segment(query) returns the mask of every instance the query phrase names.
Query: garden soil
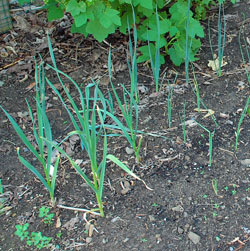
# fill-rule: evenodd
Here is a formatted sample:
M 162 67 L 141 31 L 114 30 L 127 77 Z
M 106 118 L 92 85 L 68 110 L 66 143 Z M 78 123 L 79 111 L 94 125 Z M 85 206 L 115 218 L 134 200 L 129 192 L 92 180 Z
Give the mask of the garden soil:
M 162 75 L 166 73 L 160 92 L 156 94 L 149 63 L 138 65 L 138 78 L 140 94 L 139 111 L 139 129 L 149 134 L 143 134 L 141 153 L 141 162 L 137 164 L 125 139 L 116 137 L 108 137 L 108 151 L 120 159 L 151 188 L 136 180 L 111 163 L 107 164 L 103 196 L 105 219 L 82 211 L 62 208 L 57 205 L 90 210 L 97 207 L 95 196 L 82 179 L 74 170 L 66 159 L 62 159 L 59 168 L 55 195 L 57 199 L 55 208 L 50 206 L 48 192 L 29 170 L 21 164 L 17 157 L 16 148 L 20 147 L 22 155 L 39 169 L 39 165 L 17 135 L 2 111 L 0 115 L 0 177 L 3 187 L 0 223 L 0 251 L 37 250 L 15 236 L 16 226 L 29 223 L 29 232 L 41 232 L 43 236 L 52 237 L 50 246 L 42 250 L 84 250 L 95 251 L 131 250 L 223 251 L 250 250 L 250 146 L 249 142 L 250 119 L 247 113 L 240 127 L 238 150 L 235 151 L 236 134 L 241 115 L 250 94 L 246 71 L 250 72 L 249 60 L 243 61 L 239 43 L 240 29 L 243 55 L 247 44 L 250 48 L 250 2 L 242 1 L 234 5 L 228 4 L 225 9 L 226 27 L 226 43 L 224 53 L 224 61 L 226 65 L 222 67 L 222 76 L 219 76 L 207 65 L 212 58 L 208 35 L 208 24 L 207 20 L 202 23 L 206 32 L 199 55 L 199 59 L 190 70 L 190 82 L 186 84 L 184 67 L 179 68 L 172 65 L 168 58 L 162 68 Z M 118 33 L 110 37 L 104 43 L 98 43 L 90 37 L 86 39 L 79 35 L 69 33 L 69 17 L 53 23 L 47 23 L 45 13 L 14 12 L 14 29 L 0 36 L 0 105 L 9 112 L 32 141 L 32 124 L 27 112 L 26 98 L 35 110 L 34 55 L 39 63 L 39 53 L 45 62 L 51 64 L 46 33 L 50 33 L 58 68 L 71 76 L 82 89 L 93 79 L 100 82 L 99 86 L 106 95 L 110 88 L 108 74 L 108 58 L 109 44 L 112 44 L 113 81 L 120 92 L 122 83 L 129 88 L 129 76 L 126 61 L 126 53 L 128 38 Z M 46 86 L 47 111 L 53 130 L 53 139 L 61 141 L 73 128 L 65 110 L 52 90 Z M 89 174 L 89 162 L 85 151 L 81 151 L 80 142 L 69 143 L 73 158 L 79 160 L 83 169 Z M 209 11 L 212 48 L 217 54 L 217 10 Z M 52 224 L 48 225 L 39 216 L 39 209 L 43 206 L 49 207 L 54 216 Z M 197 81 L 201 100 L 201 113 L 197 112 L 197 102 L 194 90 L 194 75 Z M 46 68 L 46 75 L 59 89 L 59 82 L 55 75 Z M 212 164 L 209 165 L 209 130 L 212 134 Z M 71 84 L 66 83 L 75 101 L 79 101 L 78 94 Z M 171 125 L 169 125 L 169 105 L 170 89 L 172 93 Z M 186 143 L 184 141 L 183 126 L 185 120 Z M 119 113 L 116 103 L 115 110 Z M 246 39 L 244 44 L 243 33 Z

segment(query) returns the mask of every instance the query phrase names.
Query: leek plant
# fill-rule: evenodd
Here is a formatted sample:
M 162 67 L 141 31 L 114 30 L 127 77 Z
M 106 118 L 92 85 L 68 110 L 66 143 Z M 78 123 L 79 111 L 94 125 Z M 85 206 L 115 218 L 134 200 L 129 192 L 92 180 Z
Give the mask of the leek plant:
M 192 65 L 193 77 L 194 77 L 193 81 L 194 87 L 194 91 L 196 95 L 197 105 L 198 113 L 200 113 L 200 102 L 201 104 L 200 97 L 199 88 L 195 73 L 194 71 L 193 64 Z
M 238 39 L 239 39 L 239 43 L 241 54 L 242 60 L 245 67 L 245 70 L 249 85 L 250 85 L 250 74 L 248 70 L 247 65 L 250 64 L 250 54 L 248 49 L 249 47 L 249 42 L 248 44 L 246 40 L 246 36 L 244 33 L 243 35 L 244 49 L 245 47 L 247 57 L 247 61 L 244 55 L 243 49 L 242 48 L 241 39 L 241 35 L 244 31 L 243 32 L 244 22 L 242 26 L 243 27 L 241 27 Z M 245 16 L 244 17 L 245 19 Z
M 241 125 L 245 116 L 245 115 L 247 112 L 250 117 L 250 96 L 249 96 L 246 102 L 245 106 L 243 110 L 237 127 L 235 145 L 235 151 L 239 150 L 238 149 L 238 143 L 240 131 Z M 250 85 L 250 75 L 248 71 L 246 66 L 247 64 L 242 47 L 241 40 L 241 35 L 243 32 L 243 30 L 244 24 L 243 24 L 240 31 L 239 36 L 239 43 L 242 59 L 243 63 L 245 66 L 245 70 L 249 85 Z M 248 59 L 248 63 L 250 63 L 250 58 L 247 41 L 246 40 L 245 35 L 243 35 L 244 46 L 245 46 L 247 58 Z
M 239 150 L 238 149 L 238 143 L 240 131 L 241 125 L 244 119 L 245 115 L 246 114 L 250 104 L 250 95 L 247 100 L 244 108 L 241 114 L 241 115 L 237 128 L 236 134 L 235 147 L 235 151 Z
M 135 96 L 135 99 L 138 104 L 139 102 L 138 83 L 137 63 L 137 32 L 135 20 L 135 14 L 133 8 L 133 19 L 134 23 L 133 34 L 133 43 L 132 42 L 130 29 L 129 20 L 128 18 L 128 24 L 129 44 L 129 49 L 127 53 L 127 63 L 129 71 L 131 85 L 130 94 L 131 96 Z
M 172 101 L 173 91 L 173 87 L 169 86 L 171 85 L 169 83 L 168 94 L 168 120 L 169 128 L 171 128 L 172 118 L 171 119 L 172 115 Z
M 140 160 L 140 154 L 139 154 L 141 146 L 142 140 L 142 136 L 140 135 L 139 139 L 137 142 L 138 132 L 138 116 L 139 118 L 138 106 L 135 99 L 134 98 L 133 94 L 128 91 L 123 84 L 122 86 L 121 84 L 123 92 L 123 96 L 122 96 L 124 104 L 122 102 L 114 86 L 112 81 L 111 62 L 111 49 L 109 52 L 108 65 L 109 71 L 109 75 L 111 86 L 120 110 L 122 113 L 126 126 L 117 118 L 114 114 L 107 111 L 106 114 L 116 123 L 117 127 L 113 127 L 113 128 L 117 128 L 118 127 L 122 132 L 122 136 L 123 136 L 127 139 L 134 151 L 136 158 L 136 160 L 139 164 Z M 135 120 L 134 117 L 134 109 L 135 111 Z M 119 136 L 121 135 L 117 135 L 115 136 Z
M 193 40 L 189 41 L 189 28 L 190 8 L 191 0 L 188 0 L 187 16 L 186 27 L 186 37 L 185 54 L 185 72 L 186 84 L 188 84 L 189 80 L 189 65 L 190 57 L 189 59 L 191 46 L 192 45 L 192 41 Z
M 159 84 L 160 68 L 161 64 L 160 63 L 160 37 L 161 33 L 160 28 L 160 23 L 157 9 L 157 5 L 156 8 L 156 14 L 157 34 L 155 50 L 155 57 L 153 58 L 151 50 L 151 48 L 149 40 L 149 34 L 147 31 L 148 48 L 150 59 L 151 67 L 155 84 L 156 92 L 159 92 Z M 164 76 L 163 78 L 162 82 L 164 80 Z
M 55 190 L 56 178 L 60 155 L 57 156 L 54 166 L 53 163 L 53 149 L 52 145 L 47 142 L 44 138 L 45 137 L 51 142 L 53 141 L 51 128 L 50 123 L 46 114 L 45 91 L 45 82 L 44 67 L 43 62 L 38 66 L 36 62 L 35 70 L 36 92 L 36 105 L 37 123 L 35 120 L 32 110 L 28 101 L 26 100 L 30 116 L 32 121 L 33 127 L 33 134 L 37 145 L 38 151 L 33 145 L 26 136 L 23 131 L 10 114 L 1 106 L 0 107 L 6 115 L 11 123 L 16 132 L 26 146 L 29 150 L 36 158 L 42 166 L 45 177 L 43 177 L 42 173 L 34 166 L 23 157 L 21 156 L 19 146 L 17 150 L 18 157 L 22 164 L 30 170 L 42 183 L 49 192 L 52 205 L 55 206 L 55 195 L 54 197 Z
M 172 120 L 172 105 L 173 91 L 173 87 L 170 86 L 170 83 L 168 79 L 168 122 L 169 128 L 171 128 Z M 177 79 L 178 74 L 176 74 L 173 84 L 175 84 Z
M 194 77 L 194 86 L 191 85 L 192 90 L 196 97 L 197 102 L 198 112 L 200 112 L 200 106 L 201 104 L 206 111 L 207 109 L 207 111 L 211 117 L 217 129 L 219 126 L 219 125 L 214 114 L 212 114 L 206 105 L 200 97 L 198 82 L 195 75 L 194 71 L 193 66 L 192 66 Z
M 212 165 L 212 158 L 213 142 L 213 138 L 215 131 L 212 132 L 209 130 L 207 128 L 196 121 L 195 121 L 198 125 L 206 131 L 208 132 L 209 138 L 209 162 L 208 166 L 211 167 Z
M 180 114 L 179 112 L 179 115 L 182 127 L 183 135 L 184 142 L 186 145 L 187 140 L 186 131 L 186 122 L 185 124 L 186 120 L 186 102 L 184 102 L 183 115 L 183 119 Z
M 102 204 L 103 189 L 107 160 L 110 160 L 121 168 L 130 175 L 139 180 L 143 181 L 137 176 L 123 163 L 113 155 L 107 153 L 107 138 L 105 120 L 107 115 L 113 114 L 108 109 L 109 105 L 112 104 L 112 100 L 107 100 L 102 93 L 98 86 L 94 81 L 85 88 L 85 95 L 84 95 L 76 82 L 66 74 L 57 68 L 50 39 L 49 40 L 49 49 L 53 64 L 53 66 L 48 65 L 48 67 L 54 70 L 65 93 L 72 109 L 65 102 L 61 95 L 48 78 L 46 78 L 47 82 L 60 99 L 70 118 L 75 129 L 74 131 L 70 132 L 64 140 L 73 135 L 79 135 L 82 144 L 87 153 L 90 160 L 92 180 L 80 167 L 60 146 L 63 141 L 59 144 L 56 144 L 47 139 L 44 140 L 54 146 L 59 152 L 67 157 L 75 170 L 95 193 L 98 205 L 98 209 L 93 209 L 93 211 L 99 211 L 101 216 L 104 217 L 103 202 Z M 79 93 L 80 101 L 80 109 L 77 105 L 64 84 L 60 75 L 61 75 L 68 79 L 75 87 Z M 97 155 L 99 142 L 102 137 L 104 136 L 102 158 L 98 163 Z M 90 92 L 90 88 L 94 88 L 94 93 L 92 98 Z
M 210 47 L 212 55 L 212 59 L 213 59 L 216 71 L 218 76 L 220 77 L 222 73 L 221 74 L 221 70 L 223 59 L 223 57 L 226 39 L 226 23 L 224 11 L 224 5 L 221 0 L 219 0 L 219 6 L 218 25 L 218 59 L 217 59 L 215 59 L 214 54 L 213 48 L 211 40 L 210 29 L 210 23 L 208 20 L 208 31 Z M 222 29 L 222 21 L 221 12 L 223 15 L 223 32 Z M 217 61 L 217 60 L 218 60 L 218 64 Z

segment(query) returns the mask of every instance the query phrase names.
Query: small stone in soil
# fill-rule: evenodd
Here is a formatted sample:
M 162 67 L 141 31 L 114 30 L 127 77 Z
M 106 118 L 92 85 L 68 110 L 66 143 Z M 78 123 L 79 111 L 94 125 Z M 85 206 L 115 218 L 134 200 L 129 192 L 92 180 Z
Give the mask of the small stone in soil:
M 85 243 L 89 243 L 93 240 L 91 239 L 93 238 L 87 237 L 85 241 L 87 242 Z
M 154 222 L 155 221 L 155 217 L 151 215 L 149 215 L 149 218 L 150 222 Z
M 131 155 L 132 153 L 133 155 L 134 150 L 132 148 L 126 147 L 125 149 L 127 154 Z
M 188 238 L 195 244 L 198 244 L 200 241 L 200 236 L 193 232 L 189 232 L 188 234 Z
M 160 234 L 156 234 L 155 237 L 157 241 L 157 243 L 161 242 L 162 241 L 161 236 Z
M 179 226 L 177 230 L 179 234 L 183 234 L 184 232 L 184 230 L 180 227 Z
M 172 211 L 179 212 L 183 212 L 184 210 L 182 206 L 178 205 L 178 206 L 172 208 Z

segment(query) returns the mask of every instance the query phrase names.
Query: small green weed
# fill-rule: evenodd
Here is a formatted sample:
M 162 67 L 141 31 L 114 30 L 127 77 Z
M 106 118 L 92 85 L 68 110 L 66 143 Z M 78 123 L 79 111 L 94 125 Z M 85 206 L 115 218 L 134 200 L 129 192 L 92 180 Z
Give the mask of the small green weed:
M 39 217 L 44 219 L 43 220 L 44 223 L 49 225 L 52 224 L 52 220 L 54 216 L 54 213 L 49 213 L 50 209 L 48 207 L 44 207 L 44 206 L 40 208 L 40 210 Z
M 60 230 L 56 235 L 57 238 L 61 238 L 62 234 L 62 232 Z
M 152 206 L 154 207 L 158 207 L 160 205 L 156 203 L 153 203 Z
M 31 235 L 28 230 L 29 226 L 29 223 L 27 223 L 23 225 L 16 225 L 16 231 L 17 232 L 13 233 L 19 237 L 21 241 L 26 240 L 26 244 L 29 246 L 34 246 L 39 249 L 39 250 L 43 248 L 47 248 L 52 239 L 51 237 L 47 237 L 42 235 L 41 232 L 31 232 Z
M 214 216 L 212 217 L 217 217 L 219 215 L 215 212 L 214 211 L 212 215 Z
M 217 209 L 221 206 L 220 205 L 215 203 L 214 206 L 215 209 Z
M 232 195 L 236 195 L 237 191 L 236 188 L 236 184 L 233 184 L 233 186 Z

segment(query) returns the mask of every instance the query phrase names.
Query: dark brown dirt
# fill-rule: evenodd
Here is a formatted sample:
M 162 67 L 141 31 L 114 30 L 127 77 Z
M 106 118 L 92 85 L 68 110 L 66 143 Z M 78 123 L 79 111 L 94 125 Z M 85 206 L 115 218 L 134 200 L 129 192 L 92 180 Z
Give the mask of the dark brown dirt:
M 199 61 L 195 62 L 194 68 L 202 100 L 207 108 L 215 112 L 216 124 L 210 116 L 204 118 L 205 113 L 198 113 L 194 110 L 197 106 L 196 99 L 191 87 L 193 83 L 191 74 L 191 85 L 185 85 L 185 75 L 182 68 L 178 69 L 168 62 L 163 67 L 173 88 L 172 123 L 170 129 L 168 122 L 168 82 L 164 82 L 161 94 L 156 97 L 150 71 L 146 65 L 138 66 L 140 86 L 149 88 L 146 92 L 141 94 L 139 129 L 165 137 L 144 136 L 141 150 L 142 162 L 137 165 L 133 156 L 126 153 L 127 142 L 118 138 L 109 138 L 109 151 L 123 161 L 154 190 L 149 190 L 140 182 L 126 175 L 116 166 L 108 164 L 104 192 L 104 202 L 105 218 L 87 215 L 86 220 L 93 224 L 96 230 L 89 239 L 83 213 L 56 207 L 50 210 L 55 214 L 52 225 L 45 225 L 38 216 L 40 207 L 49 206 L 49 195 L 40 182 L 17 160 L 16 147 L 20 146 L 25 157 L 34 164 L 33 156 L 26 149 L 2 112 L 0 114 L 0 177 L 3 185 L 6 211 L 0 216 L 0 223 L 2 227 L 0 234 L 0 250 L 36 250 L 14 235 L 16 224 L 30 223 L 30 230 L 53 238 L 49 250 L 134 250 L 223 251 L 250 250 L 250 168 L 241 161 L 250 159 L 249 133 L 250 129 L 249 116 L 245 116 L 241 128 L 238 152 L 234 152 L 235 142 L 235 135 L 242 110 L 250 94 L 249 85 L 242 60 L 238 38 L 243 19 L 242 12 L 247 16 L 244 28 L 246 37 L 250 38 L 250 21 L 249 2 L 241 2 L 226 9 L 227 25 L 227 41 L 225 49 L 225 60 L 228 64 L 224 67 L 222 76 L 218 77 L 206 64 L 212 59 L 207 35 L 204 39 Z M 56 58 L 60 69 L 69 74 L 83 88 L 93 78 L 100 81 L 100 85 L 105 94 L 108 87 L 107 61 L 109 46 L 105 43 L 99 44 L 93 40 L 70 34 L 67 29 L 59 29 L 59 22 L 41 27 L 46 17 L 37 19 L 26 13 L 25 18 L 37 32 L 30 32 L 14 25 L 17 36 L 12 32 L 1 35 L 0 50 L 10 44 L 17 52 L 6 50 L 10 54 L 1 61 L 0 68 L 20 60 L 25 64 L 16 64 L 0 71 L 0 80 L 4 83 L 0 88 L 0 105 L 12 114 L 27 134 L 31 133 L 31 120 L 23 113 L 28 111 L 25 98 L 34 106 L 35 89 L 26 89 L 34 80 L 34 63 L 33 56 L 40 52 L 46 62 L 50 63 L 45 30 L 52 30 L 51 36 Z M 56 191 L 57 203 L 73 207 L 91 209 L 97 206 L 95 196 L 70 166 L 68 162 L 62 162 L 58 175 Z M 68 117 L 52 90 L 47 88 L 47 102 L 52 105 L 49 109 L 48 116 L 52 125 L 54 138 L 60 140 L 73 129 Z M 107 40 L 113 44 L 114 82 L 129 85 L 126 63 L 126 37 Z M 180 117 L 183 113 L 184 101 L 186 105 L 186 122 L 194 119 L 210 130 L 214 131 L 212 165 L 208 166 L 208 133 L 197 125 L 186 127 L 187 145 L 183 141 L 183 135 Z M 87 154 L 81 151 L 79 144 L 75 148 L 76 158 L 86 160 Z M 124 194 L 121 185 L 128 181 L 131 190 Z M 212 33 L 217 29 L 215 16 L 211 23 Z M 71 95 L 79 99 L 73 87 L 69 86 Z M 189 239 L 192 233 L 196 233 L 197 243 Z M 54 75 L 48 72 L 49 78 L 58 83 Z M 173 83 L 175 72 L 179 72 L 177 82 Z M 215 35 L 212 42 L 216 45 L 217 39 Z M 213 185 L 217 181 L 217 192 Z M 61 226 L 57 226 L 60 218 Z

